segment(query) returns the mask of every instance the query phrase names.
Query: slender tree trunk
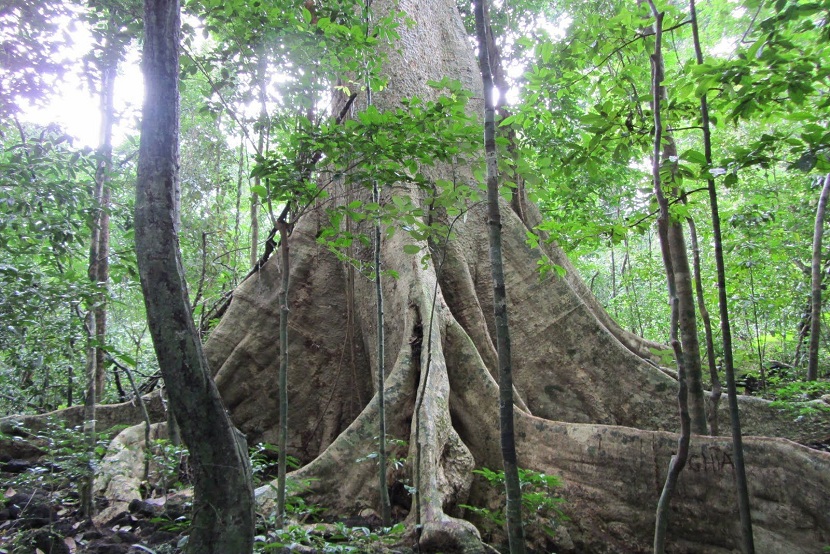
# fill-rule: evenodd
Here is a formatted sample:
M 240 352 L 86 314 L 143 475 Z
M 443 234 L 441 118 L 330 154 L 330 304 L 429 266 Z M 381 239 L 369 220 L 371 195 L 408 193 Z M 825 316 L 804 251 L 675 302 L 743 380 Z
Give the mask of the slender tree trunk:
M 379 436 L 378 441 L 378 491 L 380 499 L 381 516 L 384 526 L 391 526 L 391 506 L 387 481 L 387 472 L 388 460 L 386 436 L 385 381 L 386 376 L 385 361 L 385 336 L 384 301 L 382 285 L 381 264 L 382 231 L 381 218 L 377 217 L 375 221 L 373 246 L 375 282 L 377 339 L 377 371 L 376 382 L 377 392 Z M 366 26 L 366 35 L 371 36 L 371 0 L 366 0 L 364 7 L 364 18 Z M 373 106 L 373 94 L 369 77 L 368 68 L 364 68 L 366 72 L 365 81 L 367 96 L 367 106 Z M 381 202 L 380 188 L 377 179 L 372 180 L 372 198 L 374 203 L 379 206 Z
M 681 305 L 678 281 L 675 277 L 677 257 L 672 251 L 675 245 L 671 240 L 671 223 L 668 202 L 662 190 L 661 173 L 661 162 L 663 127 L 661 104 L 663 96 L 661 83 L 663 79 L 662 54 L 663 13 L 658 11 L 652 0 L 647 0 L 654 18 L 655 48 L 651 59 L 654 131 L 654 143 L 652 165 L 652 176 L 655 194 L 660 208 L 660 215 L 658 221 L 661 249 L 666 270 L 669 296 L 671 305 L 670 340 L 676 359 L 678 370 L 678 403 L 681 426 L 681 432 L 678 441 L 678 453 L 671 457 L 669 471 L 657 506 L 653 549 L 655 554 L 662 554 L 665 550 L 665 537 L 668 526 L 669 509 L 679 476 L 687 461 L 690 429 L 690 420 L 688 406 L 688 392 L 686 386 L 685 361 L 683 349 L 677 337 L 678 329 L 678 322 L 681 317 Z
M 629 299 L 628 304 L 633 314 L 631 328 L 633 332 L 643 336 L 644 334 L 644 327 L 636 285 L 631 275 L 632 269 L 629 240 L 625 236 L 624 241 L 629 278 L 622 275 L 624 285 L 626 289 L 626 293 Z
M 380 218 L 375 221 L 374 238 L 374 257 L 375 287 L 377 307 L 377 331 L 378 335 L 377 354 L 377 385 L 379 432 L 378 445 L 379 449 L 378 464 L 378 483 L 383 524 L 388 527 L 391 523 L 391 507 L 386 477 L 387 467 L 385 396 L 385 361 L 384 308 L 381 275 L 381 241 L 382 235 Z M 380 191 L 376 180 L 373 184 L 373 200 L 376 204 L 380 205 Z
M 178 244 L 178 232 L 179 38 L 180 18 L 178 0 L 145 0 L 145 38 L 143 58 L 146 91 L 142 117 L 135 216 L 137 258 L 149 325 L 161 371 L 168 389 L 171 405 L 180 423 L 182 437 L 189 450 L 194 469 L 194 500 L 192 529 L 186 549 L 191 554 L 249 554 L 253 548 L 254 516 L 251 471 L 245 439 L 232 424 L 212 379 L 191 314 Z
M 668 526 L 668 517 L 670 502 L 675 490 L 680 475 L 688 460 L 691 431 L 690 426 L 690 417 L 688 407 L 688 395 L 685 371 L 680 343 L 675 336 L 671 342 L 677 360 L 678 374 L 678 407 L 681 425 L 681 431 L 679 436 L 677 453 L 671 457 L 667 477 L 657 505 L 654 542 L 654 554 L 663 554 L 665 550 L 665 539 Z M 673 306 L 672 311 L 677 311 L 677 307 Z
M 803 346 L 806 339 L 809 334 L 811 323 L 811 315 L 812 303 L 810 298 L 806 303 L 803 314 L 798 326 L 798 336 L 795 350 L 792 361 L 792 365 L 795 367 L 799 367 L 803 360 Z
M 258 54 L 257 72 L 256 76 L 260 109 L 258 125 L 259 125 L 257 147 L 257 153 L 261 155 L 265 151 L 268 128 L 267 96 L 266 85 L 267 61 L 265 57 L 265 46 L 259 46 Z M 254 191 L 251 195 L 250 215 L 251 221 L 251 237 L 250 264 L 252 268 L 256 265 L 258 258 L 259 226 L 259 206 L 260 196 Z M 261 187 L 261 178 L 258 174 L 254 179 L 254 187 Z
M 820 337 L 822 296 L 821 251 L 823 230 L 827 201 L 830 194 L 830 173 L 825 178 L 819 199 L 814 229 L 811 270 L 811 321 L 807 377 L 807 381 L 815 381 L 818 377 L 818 357 Z
M 489 244 L 493 286 L 499 375 L 500 436 L 505 475 L 507 528 L 511 554 L 524 554 L 525 548 L 521 509 L 521 497 L 514 429 L 514 408 L 511 355 L 507 303 L 504 276 L 499 202 L 498 163 L 495 139 L 495 111 L 493 99 L 493 85 L 487 36 L 487 9 L 486 0 L 476 0 L 474 9 L 479 50 L 479 58 L 484 90 L 484 137 L 487 183 Z
M 661 218 L 665 218 L 665 230 L 660 230 L 661 241 L 665 239 L 666 245 L 662 246 L 664 262 L 667 254 L 671 259 L 671 277 L 674 281 L 674 292 L 678 301 L 677 308 L 679 329 L 689 392 L 689 408 L 692 432 L 699 434 L 708 434 L 707 421 L 702 379 L 701 361 L 694 302 L 694 295 L 691 272 L 682 225 L 671 217 L 665 197 L 660 170 L 664 161 L 676 165 L 677 148 L 672 136 L 662 128 L 655 128 L 654 159 L 659 165 L 653 170 L 653 182 L 658 201 L 661 205 Z M 653 107 L 655 123 L 662 125 L 662 117 L 659 112 L 661 103 L 666 101 L 666 90 L 663 82 L 665 77 L 662 47 L 658 40 L 662 35 L 662 31 L 656 31 L 655 44 L 655 52 L 652 56 L 652 73 Z M 653 1 L 647 0 L 655 19 L 658 13 Z M 671 189 L 675 198 L 681 193 L 673 183 Z
M 144 421 L 145 455 L 144 466 L 142 480 L 146 482 L 149 478 L 149 469 L 151 453 L 150 449 L 151 439 L 151 434 L 152 422 L 146 405 L 141 394 L 136 385 L 132 372 L 129 367 L 124 366 L 124 370 L 129 381 L 133 395 L 140 407 Z M 168 428 L 168 435 L 170 434 Z M 173 443 L 177 445 L 180 443 Z
M 693 265 L 695 290 L 700 317 L 703 323 L 706 343 L 706 348 L 711 384 L 711 391 L 708 420 L 710 434 L 716 437 L 719 433 L 718 410 L 719 401 L 722 394 L 722 388 L 717 368 L 711 321 L 705 302 L 701 273 L 700 250 L 695 223 L 692 218 L 687 218 L 693 255 Z
M 238 274 L 239 261 L 240 241 L 241 202 L 242 194 L 242 187 L 245 175 L 244 168 L 244 163 L 246 155 L 245 144 L 244 135 L 240 140 L 238 168 L 237 182 L 235 198 L 234 225 L 233 241 L 231 262 L 235 277 Z M 236 286 L 237 282 L 234 276 L 233 286 Z
M 114 113 L 114 85 L 119 55 L 118 48 L 111 36 L 106 39 L 102 60 L 99 65 L 101 73 L 100 110 L 102 118 L 93 199 L 95 214 L 93 218 L 90 242 L 88 276 L 93 286 L 92 297 L 84 323 L 86 329 L 87 343 L 86 379 L 87 387 L 84 402 L 85 423 L 84 427 L 90 461 L 89 472 L 81 489 L 81 508 L 84 515 L 90 517 L 93 512 L 93 490 L 94 472 L 92 462 L 96 445 L 95 405 L 104 393 L 106 373 L 106 354 L 104 347 L 106 336 L 106 319 L 107 283 L 109 279 L 108 251 L 109 247 L 109 208 L 111 201 L 111 191 L 108 183 L 112 159 L 112 132 Z M 113 18 L 109 17 L 108 30 L 113 28 Z
M 277 504 L 278 524 L 281 528 L 285 521 L 285 512 L 287 456 L 288 414 L 288 379 L 287 375 L 289 359 L 288 350 L 288 322 L 289 308 L 288 301 L 290 261 L 290 256 L 288 240 L 288 226 L 284 218 L 280 218 L 277 223 L 280 235 L 281 287 L 279 295 L 280 313 L 280 323 L 279 327 L 280 339 L 279 397 L 279 426 L 278 449 L 278 477 Z
M 616 264 L 616 260 L 615 251 L 613 243 L 609 246 L 611 246 L 611 286 L 612 284 L 611 299 L 612 301 L 616 298 L 617 294 L 616 271 L 617 273 Z M 613 309 L 615 318 L 618 316 L 615 303 Z
M 717 275 L 719 311 L 723 344 L 723 358 L 726 377 L 732 439 L 732 448 L 735 471 L 736 491 L 740 517 L 741 537 L 741 544 L 744 554 L 755 554 L 749 498 L 744 458 L 742 435 L 735 382 L 731 332 L 726 289 L 725 268 L 717 195 L 714 179 L 709 178 L 708 187 L 712 217 L 713 235 Z M 708 167 L 712 165 L 711 136 L 707 97 L 705 93 L 701 97 L 701 113 L 704 141 L 704 153 Z M 704 64 L 700 43 L 695 0 L 690 0 L 690 9 L 696 60 L 699 65 Z
M 753 334 L 754 338 L 754 344 L 757 356 L 758 367 L 761 387 L 764 393 L 766 393 L 767 385 L 767 381 L 766 370 L 764 365 L 765 351 L 765 347 L 762 348 L 758 309 L 755 291 L 754 278 L 754 261 L 751 260 L 747 265 L 749 277 L 750 289 L 750 294 L 753 316 L 753 323 L 751 331 L 748 319 L 746 320 L 747 334 Z
M 94 309 L 89 309 L 86 314 L 84 323 L 87 343 L 86 356 L 86 388 L 84 402 L 84 433 L 87 446 L 88 465 L 87 472 L 83 479 L 80 490 L 81 513 L 88 518 L 92 517 L 94 509 L 93 486 L 95 476 L 93 463 L 96 441 L 96 360 L 94 340 L 95 324 L 95 314 Z
M 74 366 L 70 365 L 67 369 L 67 378 L 66 399 L 66 403 L 67 407 L 72 407 L 74 399 L 73 397 L 74 377 Z
M 97 243 L 94 250 L 95 260 L 90 261 L 90 276 L 96 283 L 100 290 L 95 304 L 95 335 L 98 343 L 95 350 L 96 362 L 96 397 L 100 399 L 103 395 L 106 378 L 106 353 L 105 348 L 107 325 L 107 305 L 109 274 L 110 211 L 111 199 L 110 175 L 112 167 L 112 138 L 114 122 L 114 92 L 118 66 L 123 50 L 121 43 L 111 35 L 117 32 L 115 16 L 111 13 L 107 25 L 108 35 L 105 40 L 104 50 L 99 65 L 101 76 L 100 102 L 101 124 L 99 136 L 98 161 L 95 177 L 95 193 L 96 213 L 95 222 Z

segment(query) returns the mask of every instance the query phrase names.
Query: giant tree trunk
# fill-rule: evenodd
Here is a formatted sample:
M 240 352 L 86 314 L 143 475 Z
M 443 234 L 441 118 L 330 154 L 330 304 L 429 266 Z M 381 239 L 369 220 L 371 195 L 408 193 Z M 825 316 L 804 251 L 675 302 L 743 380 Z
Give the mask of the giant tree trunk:
M 502 203 L 506 289 L 514 317 L 511 328 L 517 398 L 516 427 L 519 466 L 561 475 L 569 521 L 559 528 L 555 544 L 537 544 L 542 551 L 641 552 L 650 551 L 655 507 L 676 442 L 676 426 L 675 381 L 633 352 L 647 353 L 646 345 L 615 327 L 574 273 L 540 279 L 535 269 L 541 253 L 525 245 L 526 226 L 539 217 L 530 205 L 524 221 Z M 472 468 L 500 466 L 497 364 L 485 209 L 477 206 L 455 224 L 453 239 L 437 246 L 428 265 L 402 252 L 406 234 L 398 233 L 383 243 L 384 266 L 399 276 L 385 281 L 386 344 L 388 436 L 409 441 L 396 455 L 408 457 L 404 470 L 390 472 L 390 482 L 420 483 L 420 514 L 409 513 L 407 522 L 423 524 L 420 542 L 423 551 L 482 551 L 477 532 L 458 505 L 486 502 L 489 494 L 473 479 Z M 335 514 L 348 514 L 379 506 L 374 466 L 354 461 L 375 451 L 378 419 L 372 376 L 377 370 L 373 282 L 350 278 L 350 269 L 314 240 L 326 223 L 321 212 L 310 212 L 292 233 L 292 280 L 294 284 L 289 355 L 299 361 L 289 373 L 289 452 L 306 463 L 296 476 L 313 478 L 308 495 Z M 273 258 L 236 289 L 231 305 L 205 348 L 227 408 L 251 441 L 277 441 L 278 407 L 276 403 L 280 274 L 278 260 Z M 766 552 L 813 552 L 830 542 L 830 522 L 816 515 L 829 513 L 830 456 L 781 439 L 746 440 L 747 468 L 755 511 L 757 544 Z M 388 53 L 389 87 L 374 98 L 379 108 L 395 106 L 402 96 L 435 97 L 427 81 L 451 76 L 482 97 L 478 70 L 454 3 L 449 0 L 400 0 L 399 5 L 416 24 L 401 27 L 400 50 Z M 695 436 L 687 469 L 680 477 L 666 544 L 675 552 L 727 552 L 736 547 L 738 538 L 730 444 L 726 439 Z M 808 436 L 814 430 L 770 410 L 766 403 L 752 399 L 741 406 L 748 433 Z M 472 173 L 462 167 L 429 169 L 433 178 L 453 178 L 473 183 Z M 571 267 L 557 248 L 545 252 L 564 267 Z M 372 253 L 367 247 L 355 254 L 370 262 Z M 375 0 L 375 9 L 386 10 L 391 2 Z M 269 488 L 259 491 L 260 502 L 269 501 Z

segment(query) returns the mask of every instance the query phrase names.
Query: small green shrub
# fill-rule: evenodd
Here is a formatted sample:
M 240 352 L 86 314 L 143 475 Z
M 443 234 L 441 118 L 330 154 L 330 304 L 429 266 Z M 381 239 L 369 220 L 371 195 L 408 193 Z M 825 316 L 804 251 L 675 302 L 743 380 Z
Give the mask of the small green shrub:
M 189 453 L 187 448 L 184 444 L 176 445 L 167 439 L 158 439 L 152 441 L 146 452 L 152 472 L 148 486 L 162 494 L 186 487 L 191 481 L 189 473 Z
M 277 476 L 278 468 L 278 446 L 267 443 L 259 443 L 250 448 L 250 456 L 253 476 L 254 486 L 261 486 Z M 288 470 L 298 469 L 301 465 L 299 460 L 293 456 L 287 455 L 286 460 Z
M 290 525 L 282 529 L 275 529 L 255 537 L 255 553 L 268 552 L 294 545 L 300 545 L 310 547 L 320 553 L 363 553 L 377 551 L 381 551 L 383 546 L 393 544 L 399 541 L 405 532 L 405 527 L 402 523 L 378 530 L 372 530 L 366 527 L 349 527 L 342 523 L 333 524 L 303 525 Z
M 14 486 L 73 496 L 78 493 L 77 486 L 86 480 L 106 451 L 108 440 L 106 434 L 99 434 L 95 448 L 90 450 L 85 433 L 82 426 L 66 428 L 60 420 L 46 420 L 43 428 L 34 432 L 26 438 L 10 437 L 13 441 L 27 441 L 40 447 L 46 453 L 39 463 L 15 478 L 13 482 Z
M 565 500 L 553 494 L 554 489 L 562 486 L 562 480 L 557 476 L 519 468 L 519 475 L 520 485 L 522 492 L 522 505 L 523 521 L 526 529 L 530 531 L 537 529 L 552 537 L 554 536 L 556 523 L 567 520 L 567 516 L 561 511 L 560 506 Z M 467 505 L 459 505 L 464 509 L 481 517 L 483 521 L 502 529 L 506 526 L 506 520 L 504 494 L 504 472 L 484 468 L 474 470 L 474 473 L 483 476 L 490 486 L 496 488 L 502 501 L 499 508 L 494 510 L 486 507 L 479 507 Z M 479 530 L 489 534 L 493 529 L 484 528 Z
M 810 402 L 830 393 L 830 381 L 794 381 L 782 383 L 772 383 L 767 395 L 773 399 L 772 406 L 793 412 L 798 415 L 811 415 L 819 412 L 830 411 L 830 404 Z

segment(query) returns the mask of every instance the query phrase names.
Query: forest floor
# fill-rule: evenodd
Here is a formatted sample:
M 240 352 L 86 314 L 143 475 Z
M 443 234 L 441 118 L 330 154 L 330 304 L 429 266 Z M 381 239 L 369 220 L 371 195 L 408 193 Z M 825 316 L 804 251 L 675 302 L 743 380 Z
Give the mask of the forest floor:
M 191 493 L 186 490 L 131 502 L 128 509 L 97 525 L 81 515 L 78 488 L 79 476 L 72 466 L 60 467 L 49 452 L 27 441 L 1 436 L 0 441 L 0 490 L 3 496 L 0 505 L 0 554 L 176 554 L 184 551 L 190 522 Z M 403 545 L 413 540 L 403 534 L 403 525 L 384 531 L 379 518 L 373 513 L 360 517 L 339 521 L 308 524 L 295 522 L 278 531 L 260 516 L 255 552 L 282 553 L 351 552 L 367 552 L 408 554 L 414 551 Z M 96 498 L 96 507 L 99 511 L 106 507 L 106 499 Z
M 56 463 L 54 453 L 18 437 L 0 436 L 0 491 L 3 495 L 0 511 L 0 554 L 174 554 L 182 552 L 187 539 L 192 499 L 189 492 L 154 493 L 145 501 L 134 500 L 127 510 L 98 525 L 81 516 L 78 490 L 79 476 L 76 465 Z M 264 518 L 260 518 L 255 552 L 282 553 L 351 552 L 413 554 L 413 537 L 407 535 L 402 524 L 384 530 L 376 513 L 367 513 L 360 517 L 337 521 L 311 523 L 295 522 L 278 531 Z M 810 442 L 805 446 L 830 452 L 830 435 L 823 439 Z M 96 508 L 100 510 L 106 507 L 106 499 L 98 498 Z M 179 476 L 186 482 L 186 471 Z

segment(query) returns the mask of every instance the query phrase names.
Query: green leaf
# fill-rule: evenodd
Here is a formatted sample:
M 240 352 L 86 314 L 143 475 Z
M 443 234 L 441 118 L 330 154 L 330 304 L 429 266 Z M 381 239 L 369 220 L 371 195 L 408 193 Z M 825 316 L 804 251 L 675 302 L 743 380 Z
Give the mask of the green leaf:
M 406 254 L 413 255 L 418 253 L 421 251 L 421 247 L 417 245 L 411 244 L 406 244 L 408 245 L 404 245 L 403 249 Z
M 694 163 L 701 165 L 706 165 L 706 159 L 704 154 L 698 151 L 690 149 L 684 152 L 680 157 L 682 159 Z

